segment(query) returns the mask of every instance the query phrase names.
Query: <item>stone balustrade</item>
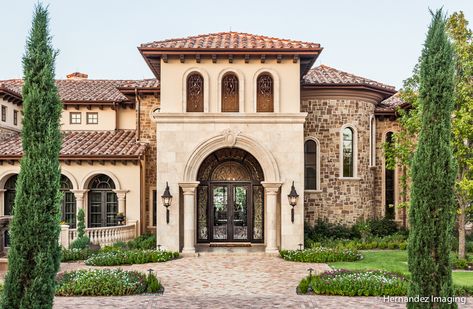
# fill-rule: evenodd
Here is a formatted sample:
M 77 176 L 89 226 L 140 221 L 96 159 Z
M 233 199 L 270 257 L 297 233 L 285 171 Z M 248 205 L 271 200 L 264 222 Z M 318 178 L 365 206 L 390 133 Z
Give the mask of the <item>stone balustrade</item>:
M 120 225 L 107 227 L 91 228 L 85 228 L 85 235 L 89 237 L 91 243 L 99 245 L 103 247 L 121 241 L 125 242 L 133 239 L 137 237 L 137 222 L 134 220 L 129 220 L 126 225 Z M 77 229 L 69 229 L 69 226 L 65 225 L 61 225 L 61 233 L 60 242 L 63 247 L 68 248 L 70 244 L 77 238 Z

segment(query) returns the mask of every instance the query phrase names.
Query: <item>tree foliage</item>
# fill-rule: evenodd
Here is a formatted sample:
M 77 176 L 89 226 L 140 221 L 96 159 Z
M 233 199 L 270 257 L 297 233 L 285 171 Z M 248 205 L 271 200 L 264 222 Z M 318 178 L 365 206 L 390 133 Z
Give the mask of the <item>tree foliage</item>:
M 20 162 L 21 170 L 18 177 L 12 222 L 10 227 L 11 243 L 8 256 L 9 263 L 2 300 L 2 308 L 52 308 L 55 286 L 55 276 L 60 266 L 60 250 L 58 242 L 61 200 L 59 154 L 61 145 L 60 118 L 62 107 L 58 95 L 54 78 L 54 65 L 57 52 L 53 49 L 48 27 L 49 20 L 47 8 L 39 4 L 35 7 L 31 31 L 27 40 L 25 54 L 23 58 L 24 81 L 23 90 L 23 106 L 24 115 L 22 133 L 23 157 Z
M 456 174 L 456 166 L 451 146 L 451 119 L 454 106 L 454 78 L 455 74 L 454 59 L 454 50 L 446 32 L 446 19 L 441 9 L 434 13 L 423 49 L 419 69 L 419 104 L 422 106 L 420 116 L 421 125 L 418 137 L 418 141 L 412 164 L 412 176 L 411 205 L 409 211 L 410 228 L 408 248 L 408 258 L 409 270 L 412 275 L 408 293 L 409 297 L 452 297 L 453 293 L 451 269 L 449 260 L 453 227 L 455 216 L 454 186 Z M 457 304 L 439 303 L 431 301 L 427 303 L 417 302 L 408 302 L 408 308 L 455 308 Z

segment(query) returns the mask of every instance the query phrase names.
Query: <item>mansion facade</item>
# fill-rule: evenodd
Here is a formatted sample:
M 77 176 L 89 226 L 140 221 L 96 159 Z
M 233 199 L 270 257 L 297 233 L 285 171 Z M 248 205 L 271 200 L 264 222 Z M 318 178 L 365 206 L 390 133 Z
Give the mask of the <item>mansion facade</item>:
M 322 49 L 319 44 L 233 32 L 226 32 L 153 42 L 140 45 L 139 50 L 156 78 L 143 80 L 92 80 L 82 73 L 74 73 L 56 82 L 63 105 L 62 121 L 63 143 L 60 155 L 64 198 L 62 204 L 63 220 L 73 231 L 79 208 L 85 209 L 87 229 L 109 236 L 107 230 L 133 222 L 136 234 L 156 232 L 159 247 L 190 254 L 212 246 L 256 246 L 271 254 L 281 249 L 297 249 L 304 239 L 304 223 L 321 219 L 350 225 L 361 219 L 388 217 L 403 223 L 406 215 L 392 205 L 399 204 L 398 171 L 386 168 L 384 147 L 398 128 L 396 109 L 404 103 L 397 97 L 394 87 L 323 65 L 313 66 Z M 11 216 L 15 197 L 15 185 L 21 157 L 22 80 L 0 80 L 0 216 Z M 299 196 L 297 202 L 291 206 L 287 197 L 293 188 Z M 166 190 L 173 197 L 168 205 L 162 196 Z

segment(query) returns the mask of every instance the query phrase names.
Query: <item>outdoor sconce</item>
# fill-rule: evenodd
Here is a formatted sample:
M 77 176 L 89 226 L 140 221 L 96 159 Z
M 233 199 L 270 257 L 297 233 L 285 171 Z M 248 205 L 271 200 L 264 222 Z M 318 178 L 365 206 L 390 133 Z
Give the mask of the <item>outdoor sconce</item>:
M 294 182 L 293 180 L 290 193 L 288 196 L 288 200 L 291 207 L 292 205 L 291 214 L 291 222 L 294 223 L 294 208 L 297 204 L 299 196 L 296 191 L 294 186 Z
M 165 206 L 166 208 L 166 223 L 169 224 L 169 208 L 167 208 L 171 205 L 172 199 L 173 198 L 169 190 L 168 182 L 166 182 L 166 187 L 164 192 L 162 196 L 161 196 L 164 208 Z

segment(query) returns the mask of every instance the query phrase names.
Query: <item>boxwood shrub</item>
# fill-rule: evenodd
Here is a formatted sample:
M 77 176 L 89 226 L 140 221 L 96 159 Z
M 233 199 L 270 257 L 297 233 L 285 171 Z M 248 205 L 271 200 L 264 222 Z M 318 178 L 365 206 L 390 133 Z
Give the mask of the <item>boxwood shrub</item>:
M 100 252 L 88 258 L 85 262 L 86 265 L 97 266 L 111 266 L 120 265 L 139 264 L 161 262 L 169 261 L 169 260 L 177 258 L 180 254 L 178 252 L 174 252 L 153 250 L 116 250 L 118 251 Z
M 61 260 L 63 262 L 75 261 L 80 260 L 85 260 L 97 253 L 97 252 L 98 251 L 87 248 L 83 249 L 62 249 L 62 253 Z
M 377 270 L 358 271 L 338 270 L 333 270 L 320 275 L 305 278 L 299 283 L 298 290 L 301 293 L 307 293 L 309 289 L 309 283 L 314 294 L 330 295 L 353 296 L 401 296 L 406 295 L 408 287 L 408 279 L 400 274 Z
M 355 261 L 361 259 L 362 255 L 356 250 L 348 249 L 335 248 L 319 247 L 313 247 L 313 248 L 302 250 L 281 250 L 280 254 L 283 259 L 290 261 L 304 262 L 321 263 L 333 262 L 344 261 Z
M 65 273 L 58 275 L 56 291 L 56 296 L 120 296 L 125 295 L 140 294 L 148 291 L 148 282 L 152 281 L 153 286 L 151 291 L 155 292 L 161 289 L 159 281 L 152 275 L 155 279 L 149 279 L 145 274 L 135 271 L 124 271 L 120 269 L 91 269 L 87 270 L 81 270 Z

